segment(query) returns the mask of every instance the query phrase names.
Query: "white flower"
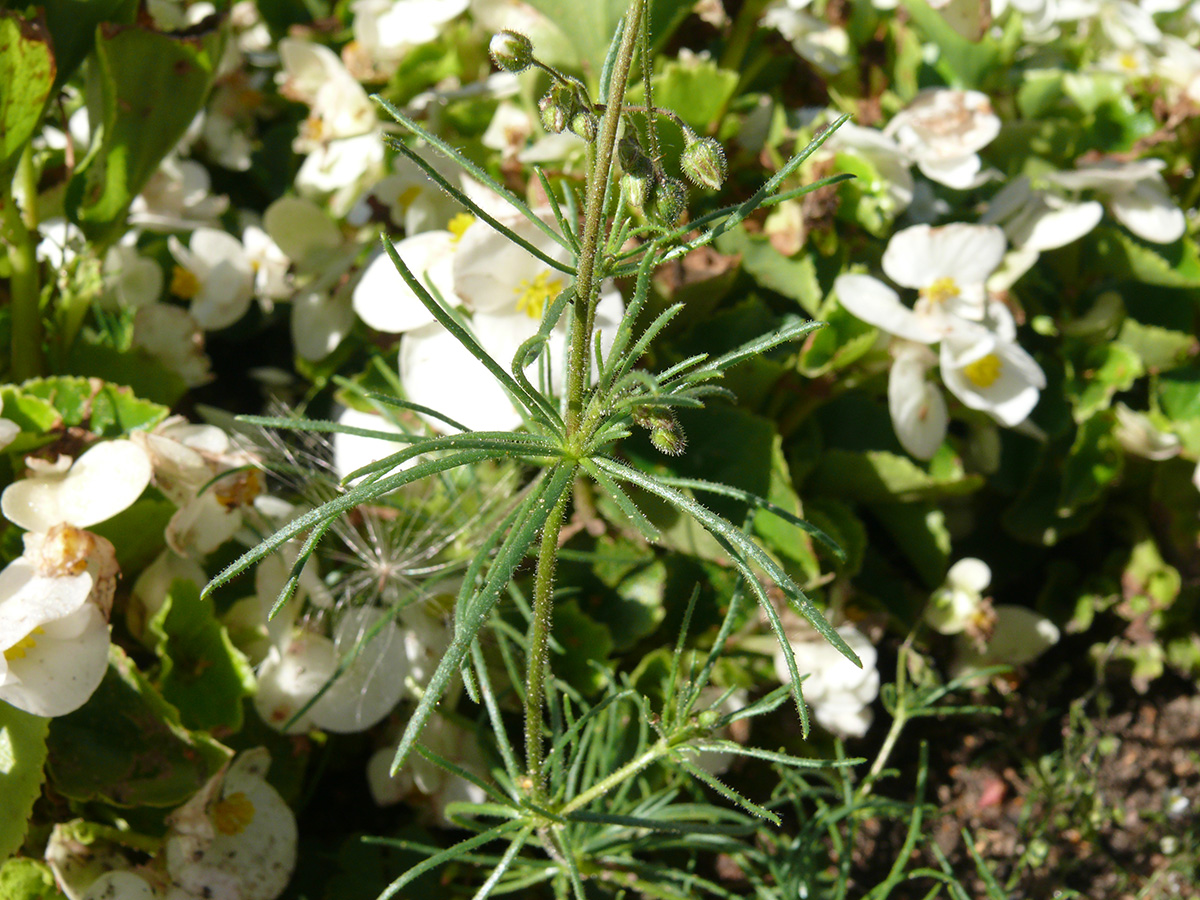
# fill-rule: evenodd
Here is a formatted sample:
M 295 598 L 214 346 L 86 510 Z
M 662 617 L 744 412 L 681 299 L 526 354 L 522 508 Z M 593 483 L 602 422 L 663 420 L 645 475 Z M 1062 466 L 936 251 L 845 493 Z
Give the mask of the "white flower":
M 29 531 L 42 533 L 63 522 L 81 529 L 105 521 L 133 504 L 148 484 L 151 472 L 149 460 L 144 452 L 129 440 L 113 440 L 94 445 L 72 463 L 69 457 L 59 456 L 54 464 L 30 457 L 26 460 L 33 474 L 8 486 L 0 497 L 0 506 L 6 519 Z
M 162 270 L 157 262 L 140 254 L 135 245 L 124 240 L 107 250 L 104 260 L 104 287 L 106 292 L 115 299 L 118 306 L 137 309 L 152 303 L 161 296 L 164 283 Z M 134 236 L 131 231 L 128 236 Z
M 169 155 L 151 177 L 140 195 L 134 199 L 129 216 L 129 224 L 156 231 L 189 230 L 204 226 L 215 226 L 219 217 L 228 206 L 228 197 L 211 193 L 211 182 L 207 169 L 199 163 Z
M 926 346 L 906 341 L 896 341 L 893 345 L 893 362 L 889 373 L 888 392 L 889 410 L 897 437 L 904 449 L 915 458 L 926 460 L 931 459 L 944 440 L 948 425 L 948 413 L 942 391 L 926 377 L 938 359 Z
M 200 792 L 169 816 L 165 846 L 166 866 L 174 885 L 191 897 L 228 897 L 232 900 L 274 900 L 286 887 L 296 863 L 297 827 L 294 814 L 275 789 L 265 779 L 271 760 L 265 748 L 244 751 L 223 771 L 214 776 Z
M 1046 385 L 1045 375 L 1035 360 L 1012 339 L 1015 329 L 1009 312 L 1001 304 L 993 304 L 989 313 L 998 321 L 994 322 L 995 332 L 969 322 L 947 334 L 940 347 L 940 372 L 946 387 L 967 407 L 986 412 L 1002 424 L 1011 427 L 1018 425 L 1026 419 L 1039 400 L 1040 392 Z
M 393 160 L 393 173 L 378 181 L 360 196 L 346 215 L 346 221 L 353 226 L 363 226 L 373 219 L 382 219 L 402 228 L 408 236 L 437 227 L 459 212 L 461 207 L 438 187 L 420 167 L 406 156 L 400 155 Z M 432 154 L 427 160 L 443 177 L 453 183 L 456 179 L 464 180 L 459 169 L 440 155 Z
M 1171 458 L 1179 454 L 1183 446 L 1178 435 L 1160 430 L 1147 415 L 1133 410 L 1124 403 L 1118 402 L 1113 407 L 1117 420 L 1115 435 L 1126 452 L 1152 460 L 1159 461 Z
M 254 292 L 254 269 L 241 242 L 227 232 L 210 228 L 200 228 L 193 232 L 187 247 L 173 235 L 168 240 L 168 246 L 177 263 L 174 269 L 170 289 L 173 295 L 190 302 L 189 311 L 198 324 L 206 330 L 215 330 L 229 326 L 239 320 L 249 308 Z
M 287 274 L 292 262 L 281 249 L 272 235 L 257 225 L 251 224 L 244 229 L 242 239 L 245 252 L 254 272 L 254 293 L 262 301 L 268 301 L 288 298 L 294 289 Z
M 1039 252 L 1063 247 L 1083 237 L 1098 224 L 1103 214 L 1103 207 L 1097 201 L 1069 202 L 1048 191 L 1033 189 L 1027 176 L 1022 175 L 1012 180 L 991 201 L 982 222 L 1001 225 L 1014 247 Z
M 850 61 L 850 44 L 848 36 L 844 29 L 831 25 L 801 10 L 797 4 L 787 3 L 776 3 L 765 11 L 762 17 L 762 25 L 778 30 L 783 37 L 790 42 L 798 55 L 828 74 L 835 74 L 846 68 Z
M 893 138 L 876 129 L 859 126 L 847 121 L 823 144 L 823 149 L 859 156 L 868 161 L 883 180 L 884 184 L 869 184 L 864 187 L 874 194 L 882 193 L 893 203 L 892 214 L 897 215 L 903 212 L 912 201 L 914 188 L 912 176 L 909 170 L 910 160 Z
M 1073 171 L 1052 173 L 1048 179 L 1070 190 L 1093 190 L 1100 196 L 1111 213 L 1129 230 L 1146 241 L 1165 244 L 1178 240 L 1186 231 L 1186 220 L 1182 211 L 1173 200 L 1161 172 L 1166 163 L 1157 159 L 1146 159 L 1124 163 L 1105 159 L 1094 166 L 1079 168 Z
M 134 317 L 133 345 L 143 350 L 169 370 L 178 375 L 188 387 L 196 387 L 212 381 L 211 363 L 204 351 L 205 345 L 203 330 L 192 316 L 183 308 L 163 303 L 152 303 L 137 310 Z
M 47 262 L 52 270 L 59 270 L 76 257 L 82 248 L 85 240 L 83 234 L 76 225 L 58 216 L 40 221 L 38 230 L 41 235 L 37 248 L 37 259 Z
M 1004 232 L 994 226 L 978 226 L 957 223 L 937 228 L 926 225 L 913 226 L 896 233 L 890 241 L 882 259 L 883 271 L 896 283 L 919 291 L 920 296 L 912 310 L 904 305 L 894 291 L 874 278 L 862 275 L 843 275 L 835 281 L 835 290 L 843 307 L 862 320 L 904 339 L 927 344 L 935 343 L 961 324 L 964 318 L 979 319 L 985 310 L 985 280 L 1003 259 L 1005 244 Z
M 934 88 L 923 91 L 888 123 L 884 133 L 892 136 L 929 179 L 953 188 L 966 189 L 980 183 L 981 161 L 976 153 L 999 135 L 1000 120 L 993 111 L 987 95 L 974 91 Z
M 139 640 L 151 647 L 155 638 L 146 633 L 146 625 L 162 607 L 174 581 L 179 580 L 189 581 L 198 587 L 203 587 L 208 581 L 207 573 L 192 559 L 178 555 L 169 549 L 165 549 L 142 572 L 133 584 L 125 613 L 129 631 Z
M 272 645 L 257 672 L 257 691 L 254 698 L 254 705 L 261 719 L 270 727 L 288 734 L 301 734 L 313 728 L 312 708 L 297 719 L 296 714 L 315 696 L 334 674 L 337 661 L 332 642 L 326 636 L 295 629 L 284 641 Z
M 372 755 L 367 766 L 367 781 L 373 798 L 379 806 L 391 805 L 407 798 L 411 803 L 419 804 L 423 798 L 428 798 L 436 821 L 442 825 L 450 824 L 444 814 L 450 803 L 467 801 L 479 803 L 486 799 L 486 793 L 472 782 L 445 770 L 415 752 L 410 755 L 404 767 L 393 776 L 390 772 L 395 748 L 384 748 Z M 442 716 L 435 714 L 431 716 L 420 736 L 420 742 L 435 753 L 473 774 L 481 775 L 487 769 L 475 735 Z
M 406 448 L 410 444 L 389 441 L 384 439 L 338 432 L 332 438 L 333 457 L 332 462 L 334 471 L 339 478 L 345 478 L 348 474 Z M 386 416 L 361 411 L 351 408 L 344 408 L 335 419 L 338 424 L 377 431 L 394 433 L 398 435 L 405 433 Z M 406 462 L 402 467 L 410 467 L 419 461 L 415 458 Z
M 978 631 L 990 625 L 991 611 L 983 595 L 992 580 L 991 570 L 982 560 L 968 557 L 958 561 L 948 571 L 944 585 L 932 595 L 923 615 L 924 619 L 933 629 L 942 634 L 956 634 L 970 630 Z
M 113 546 L 103 538 L 66 524 L 54 526 L 44 534 L 27 533 L 25 553 L 0 571 L 0 700 L 35 715 L 49 717 L 66 715 L 83 705 L 99 685 L 107 668 L 109 637 L 107 619 L 115 586 L 117 570 Z
M 1060 636 L 1059 630 L 1051 621 L 1024 607 L 1012 605 L 999 605 L 994 608 L 995 619 L 990 636 L 981 649 L 973 639 L 962 633 L 956 639 L 956 658 L 951 670 L 956 676 L 993 665 L 1019 666 L 1031 662 L 1056 643 Z
M 880 677 L 877 668 L 877 651 L 867 638 L 851 623 L 835 629 L 862 661 L 862 669 L 857 666 L 826 641 L 810 629 L 789 629 L 789 639 L 799 675 L 803 678 L 802 689 L 803 697 L 820 725 L 839 737 L 860 737 L 866 734 L 873 719 L 871 705 L 879 693 Z M 774 658 L 775 673 L 781 682 L 788 683 L 790 678 L 782 651 L 776 651 Z
M 466 10 L 469 0 L 356 0 L 350 5 L 354 15 L 354 38 L 358 45 L 368 54 L 385 78 L 392 73 L 407 54 L 415 47 L 435 40 L 445 25 Z
M 534 129 L 533 117 L 522 108 L 506 100 L 500 103 L 481 139 L 484 146 L 499 151 L 503 159 L 514 159 L 520 151 L 524 149 Z
M 2 449 L 12 442 L 20 433 L 22 429 L 17 424 L 7 419 L 0 418 L 0 449 Z M 3 409 L 3 398 L 0 396 L 0 413 Z
M 374 107 L 361 84 L 351 76 L 336 54 L 327 47 L 308 41 L 286 38 L 278 45 L 283 70 L 277 77 L 281 84 L 281 92 L 292 99 L 310 106 L 310 114 L 292 148 L 299 153 L 306 153 L 331 140 L 362 135 L 374 131 L 378 125 Z

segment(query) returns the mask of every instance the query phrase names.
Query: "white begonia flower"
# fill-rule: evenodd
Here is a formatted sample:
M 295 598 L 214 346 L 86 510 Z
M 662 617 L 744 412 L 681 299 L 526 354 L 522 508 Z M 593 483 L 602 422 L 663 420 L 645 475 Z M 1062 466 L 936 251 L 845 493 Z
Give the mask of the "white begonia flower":
M 181 556 L 205 555 L 233 536 L 241 526 L 243 510 L 251 505 L 262 491 L 262 477 L 251 456 L 232 447 L 228 435 L 213 425 L 190 425 L 180 417 L 172 417 L 159 424 L 153 432 L 135 432 L 133 436 L 152 461 L 155 486 L 179 507 L 169 522 L 165 533 L 168 546 Z
M 533 117 L 524 109 L 506 100 L 500 103 L 481 139 L 484 146 L 499 151 L 503 160 L 515 159 L 520 151 L 524 149 L 534 130 Z
M 190 800 L 170 814 L 165 845 L 166 867 L 174 885 L 194 897 L 229 897 L 238 900 L 274 900 L 286 887 L 296 863 L 298 830 L 294 814 L 275 789 L 265 780 L 271 758 L 264 748 L 257 748 L 241 753 Z
M 1107 160 L 1092 166 L 1047 175 L 1049 180 L 1071 190 L 1093 190 L 1098 194 L 1114 217 L 1133 233 L 1146 241 L 1163 244 L 1172 243 L 1182 237 L 1186 229 L 1186 220 L 1182 211 L 1172 199 L 1167 185 L 1161 174 L 1165 164 L 1162 160 L 1145 159 L 1125 163 Z
M 251 224 L 244 229 L 242 239 L 245 252 L 254 273 L 254 293 L 270 312 L 270 301 L 289 298 L 293 291 L 293 286 L 288 276 L 291 260 L 283 251 L 270 233 L 257 225 Z
M 789 2 L 775 4 L 764 11 L 761 22 L 763 26 L 776 29 L 790 43 L 797 54 L 827 74 L 835 74 L 845 69 L 850 63 L 850 40 L 844 29 L 831 25 L 803 11 L 798 5 Z
M 950 671 L 956 676 L 993 665 L 1019 666 L 1031 662 L 1056 643 L 1060 637 L 1059 629 L 1049 620 L 1027 608 L 1013 605 L 999 605 L 994 608 L 994 621 L 989 638 L 981 649 L 971 638 L 961 633 L 955 640 L 956 657 Z
M 1072 203 L 1048 191 L 1033 189 L 1027 176 L 1022 175 L 1009 182 L 991 201 L 981 223 L 1001 225 L 1013 247 L 1038 253 L 1068 245 L 1088 234 L 1099 222 L 1103 215 L 1103 207 L 1096 201 Z
M 25 553 L 0 571 L 0 700 L 34 715 L 49 717 L 65 715 L 81 707 L 98 687 L 107 668 L 109 643 L 108 618 L 118 569 L 113 548 L 109 541 L 68 524 L 52 526 L 45 534 L 27 533 Z
M 291 631 L 286 640 L 273 644 L 257 671 L 257 691 L 254 697 L 254 704 L 261 720 L 274 729 L 289 734 L 303 734 L 313 728 L 312 707 L 297 719 L 296 714 L 322 689 L 336 671 L 337 660 L 332 641 L 325 636 L 296 629 Z
M 461 211 L 460 205 L 451 197 L 442 191 L 417 164 L 406 156 L 400 155 L 393 160 L 392 173 L 378 181 L 360 196 L 346 216 L 346 222 L 359 228 L 377 217 L 375 211 L 386 211 L 386 219 L 398 227 L 402 227 L 408 236 L 439 227 Z M 460 170 L 444 157 L 434 154 L 425 160 L 445 178 L 453 183 L 465 180 Z
M 941 390 L 927 378 L 928 371 L 937 363 L 937 358 L 926 346 L 906 341 L 896 341 L 893 345 L 893 362 L 889 373 L 888 390 L 889 411 L 897 437 L 904 449 L 915 458 L 926 460 L 931 459 L 945 439 L 948 425 L 948 410 Z
M 129 870 L 108 871 L 95 880 L 81 896 L 80 900 L 158 900 L 162 896 L 144 877 Z
M 1021 424 L 1033 410 L 1046 383 L 1044 372 L 1033 358 L 1012 339 L 1015 329 L 1009 312 L 1000 304 L 991 304 L 990 314 L 996 321 L 997 332 L 968 322 L 947 334 L 940 346 L 940 372 L 945 386 L 967 407 L 985 412 L 1002 424 L 1011 427 Z
M 1118 402 L 1113 407 L 1117 421 L 1115 435 L 1126 452 L 1151 460 L 1160 461 L 1171 458 L 1179 454 L 1182 448 L 1182 443 L 1178 435 L 1160 430 L 1147 415 L 1133 410 L 1124 403 Z
M 37 258 L 48 263 L 52 270 L 59 270 L 76 257 L 84 245 L 85 238 L 77 226 L 61 217 L 52 217 L 39 222 L 38 231 L 41 236 L 36 250 Z
M 204 351 L 205 345 L 203 329 L 186 310 L 170 304 L 154 303 L 138 309 L 134 317 L 133 345 L 143 350 L 169 370 L 180 376 L 188 387 L 197 387 L 212 381 L 211 363 Z
M 332 437 L 332 463 L 334 471 L 339 478 L 345 478 L 348 474 L 410 446 L 408 442 L 401 443 L 373 437 L 337 432 Z M 351 408 L 344 408 L 334 420 L 340 425 L 377 431 L 399 434 L 405 433 L 385 416 L 361 411 Z M 401 469 L 417 465 L 418 458 L 414 458 L 402 464 Z
M 367 325 L 379 331 L 396 334 L 435 324 L 433 315 L 406 283 L 387 254 L 380 252 L 369 262 L 353 292 L 353 309 Z M 427 231 L 404 239 L 394 245 L 397 254 L 407 267 L 427 285 L 432 285 L 445 303 L 453 305 L 463 302 L 455 295 L 453 263 L 458 237 L 450 231 Z
M 942 634 L 957 634 L 968 630 L 983 631 L 990 629 L 990 605 L 985 602 L 984 592 L 990 584 L 992 578 L 991 569 L 980 559 L 967 557 L 959 560 L 948 571 L 944 584 L 932 595 L 923 615 L 924 620 L 936 631 Z
M 354 15 L 354 40 L 370 58 L 384 77 L 388 77 L 411 50 L 419 46 L 436 40 L 444 26 L 465 11 L 469 0 L 356 0 L 350 5 Z
M 934 88 L 923 91 L 888 123 L 884 133 L 895 138 L 899 146 L 928 178 L 951 188 L 966 189 L 977 185 L 981 178 L 981 162 L 977 153 L 999 134 L 1001 122 L 993 111 L 988 96 L 980 92 Z
M 882 259 L 883 271 L 896 283 L 919 291 L 920 296 L 912 310 L 903 304 L 896 293 L 877 279 L 862 275 L 842 275 L 835 281 L 835 290 L 843 307 L 862 320 L 898 337 L 924 344 L 936 343 L 967 319 L 979 320 L 985 311 L 985 280 L 1002 261 L 1006 242 L 1003 233 L 997 226 L 980 226 L 957 223 L 941 227 L 918 225 L 899 231 L 891 238 Z
M 103 280 L 106 296 L 116 301 L 116 306 L 135 309 L 143 307 L 157 301 L 162 293 L 164 282 L 162 269 L 157 262 L 140 254 L 133 242 L 127 239 L 136 236 L 131 232 L 121 242 L 111 247 L 106 253 L 103 266 Z
M 406 799 L 414 806 L 423 806 L 422 799 L 427 797 L 434 821 L 441 825 L 451 824 L 446 818 L 446 809 L 451 803 L 469 801 L 481 804 L 486 798 L 486 793 L 474 783 L 443 769 L 416 753 L 411 754 L 403 767 L 392 776 L 390 771 L 395 752 L 395 748 L 383 748 L 371 756 L 366 772 L 369 789 L 374 800 L 380 806 L 392 805 Z M 467 771 L 480 776 L 486 771 L 486 763 L 479 749 L 477 737 L 441 715 L 436 714 L 430 717 L 421 735 L 421 744 Z
M 0 450 L 8 445 L 21 433 L 21 428 L 15 423 L 7 419 L 0 418 Z M 3 398 L 0 396 L 0 413 L 3 409 Z
M 880 678 L 877 668 L 877 651 L 864 634 L 851 624 L 842 625 L 835 630 L 858 656 L 862 663 L 861 669 L 798 619 L 788 616 L 784 620 L 799 675 L 804 679 L 801 686 L 804 699 L 820 725 L 839 737 L 861 737 L 866 734 L 873 719 L 871 705 L 879 694 Z M 789 683 L 790 677 L 783 651 L 777 650 L 773 656 L 775 672 L 781 682 Z
M 1157 74 L 1193 103 L 1200 104 L 1200 50 L 1188 41 L 1173 35 L 1166 35 L 1162 43 L 1162 52 L 1154 62 L 1154 69 Z M 1200 10 L 1200 5 L 1195 8 Z
M 194 231 L 187 247 L 173 235 L 168 238 L 168 245 L 176 262 L 170 286 L 173 295 L 189 302 L 189 313 L 204 330 L 216 330 L 236 323 L 248 310 L 254 294 L 254 269 L 242 243 L 227 232 L 210 228 L 201 228 Z
M 81 529 L 105 521 L 133 504 L 150 482 L 151 468 L 147 455 L 131 441 L 121 439 L 95 444 L 72 463 L 69 457 L 59 456 L 54 464 L 30 457 L 26 460 L 33 474 L 8 486 L 0 497 L 0 508 L 8 520 L 29 531 L 42 533 L 63 522 Z
M 210 177 L 205 166 L 191 160 L 183 160 L 172 154 L 165 158 L 130 207 L 129 224 L 153 231 L 181 231 L 216 225 L 219 217 L 228 206 L 228 197 L 212 194 Z

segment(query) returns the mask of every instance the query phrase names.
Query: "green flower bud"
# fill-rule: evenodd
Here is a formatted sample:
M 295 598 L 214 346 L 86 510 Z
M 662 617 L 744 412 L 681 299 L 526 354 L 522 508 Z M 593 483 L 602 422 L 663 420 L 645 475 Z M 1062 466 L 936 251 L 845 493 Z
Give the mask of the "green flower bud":
M 687 187 L 677 179 L 666 177 L 659 180 L 656 186 L 653 209 L 651 214 L 655 221 L 664 226 L 674 226 L 683 215 L 687 208 Z
M 583 110 L 576 113 L 571 120 L 570 130 L 586 141 L 592 142 L 596 140 L 598 128 L 597 117 L 591 111 Z
M 637 209 L 644 210 L 652 206 L 655 192 L 655 181 L 652 174 L 647 175 L 627 173 L 621 179 L 629 204 Z
M 661 452 L 674 456 L 682 454 L 686 445 L 686 439 L 673 413 L 668 409 L 660 407 L 637 407 L 632 412 L 632 418 L 635 423 L 650 430 L 650 439 L 653 446 Z
M 554 84 L 539 101 L 538 105 L 542 124 L 547 132 L 556 134 L 560 133 L 566 128 L 575 107 L 574 97 L 570 89 L 560 84 Z
M 503 30 L 493 36 L 489 44 L 489 52 L 497 67 L 507 72 L 518 73 L 529 67 L 533 62 L 533 46 L 528 37 L 511 30 Z
M 691 135 L 680 157 L 680 166 L 684 173 L 694 184 L 714 190 L 719 189 L 725 179 L 727 170 L 725 154 L 720 144 L 712 138 L 698 139 L 695 135 Z
M 697 724 L 704 728 L 711 729 L 715 727 L 721 716 L 717 710 L 713 709 L 706 709 L 699 713 L 697 717 Z

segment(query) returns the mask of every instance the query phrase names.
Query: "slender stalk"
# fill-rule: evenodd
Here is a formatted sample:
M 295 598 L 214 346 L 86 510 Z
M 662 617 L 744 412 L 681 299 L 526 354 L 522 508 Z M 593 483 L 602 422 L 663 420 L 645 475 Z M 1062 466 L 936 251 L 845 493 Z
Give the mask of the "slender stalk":
M 553 583 L 558 544 L 567 498 L 570 492 L 564 490 L 544 524 L 536 569 L 533 613 L 530 627 L 527 666 L 527 687 L 525 699 L 525 722 L 526 768 L 530 781 L 531 799 L 540 805 L 545 803 L 546 789 L 543 737 L 542 733 L 546 670 L 553 617 Z
M 575 315 L 573 319 L 567 383 L 567 434 L 569 440 L 578 429 L 584 391 L 591 355 L 590 338 L 594 324 L 594 310 L 599 291 L 601 276 L 599 261 L 602 231 L 604 224 L 604 199 L 610 175 L 624 97 L 647 0 L 633 0 L 627 14 L 621 43 L 606 95 L 608 101 L 602 121 L 587 190 L 584 223 L 576 283 Z
M 36 252 L 37 239 L 36 224 L 36 175 L 32 162 L 31 147 L 26 147 L 19 162 L 16 175 L 25 190 L 26 217 L 21 216 L 11 192 L 0 198 L 3 208 L 3 236 L 8 248 L 11 276 L 10 283 L 12 312 L 11 379 L 17 383 L 42 374 L 44 365 L 42 352 L 43 328 L 40 306 L 40 290 Z

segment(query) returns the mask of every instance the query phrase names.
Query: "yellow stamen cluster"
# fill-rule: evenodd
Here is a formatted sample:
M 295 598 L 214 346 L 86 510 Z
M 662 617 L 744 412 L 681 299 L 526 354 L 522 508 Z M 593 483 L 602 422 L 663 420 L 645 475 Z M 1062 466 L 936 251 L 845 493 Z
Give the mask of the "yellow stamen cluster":
M 953 278 L 947 276 L 937 279 L 920 291 L 921 296 L 934 303 L 943 303 L 960 295 L 959 287 Z
M 475 217 L 466 212 L 455 214 L 448 223 L 447 228 L 453 236 L 452 243 L 457 243 L 466 231 L 475 221 Z
M 25 658 L 27 652 L 37 646 L 36 635 L 45 634 L 44 630 L 41 626 L 37 626 L 30 633 L 3 652 L 4 660 L 8 662 Z
M 518 295 L 517 308 L 536 320 L 541 320 L 546 304 L 554 300 L 563 289 L 563 281 L 559 278 L 553 278 L 549 270 L 544 270 L 531 281 L 527 279 L 523 279 L 514 290 Z
M 214 488 L 214 494 L 219 503 L 227 510 L 232 510 L 241 506 L 249 506 L 263 490 L 263 483 L 261 475 L 257 469 L 246 469 L 219 481 Z
M 96 541 L 90 533 L 65 523 L 53 527 L 46 533 L 37 556 L 36 563 L 38 574 L 47 577 L 61 577 L 76 576 L 87 570 L 89 559 L 96 549 Z
M 201 286 L 199 279 L 194 273 L 180 266 L 176 265 L 173 270 L 170 292 L 175 296 L 185 300 L 190 300 L 198 294 Z
M 978 388 L 989 388 L 997 381 L 1001 374 L 1003 367 L 1002 361 L 994 354 L 988 354 L 963 367 L 963 374 Z
M 244 792 L 236 792 L 218 801 L 212 808 L 212 818 L 215 828 L 224 835 L 231 836 L 241 833 L 254 821 L 255 809 L 253 804 Z

